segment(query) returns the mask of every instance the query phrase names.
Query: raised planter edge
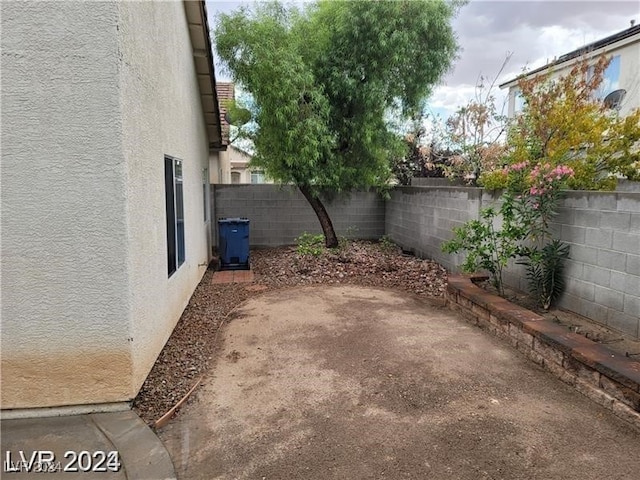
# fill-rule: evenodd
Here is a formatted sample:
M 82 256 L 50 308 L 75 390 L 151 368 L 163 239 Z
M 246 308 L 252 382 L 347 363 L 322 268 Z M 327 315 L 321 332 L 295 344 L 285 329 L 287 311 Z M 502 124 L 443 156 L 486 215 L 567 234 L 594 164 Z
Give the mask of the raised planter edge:
M 508 342 L 529 359 L 602 406 L 640 430 L 640 363 L 578 334 L 570 332 L 565 328 L 503 298 L 490 293 L 473 283 L 488 279 L 486 275 L 475 274 L 471 275 L 449 275 L 446 293 L 447 306 L 471 323 Z

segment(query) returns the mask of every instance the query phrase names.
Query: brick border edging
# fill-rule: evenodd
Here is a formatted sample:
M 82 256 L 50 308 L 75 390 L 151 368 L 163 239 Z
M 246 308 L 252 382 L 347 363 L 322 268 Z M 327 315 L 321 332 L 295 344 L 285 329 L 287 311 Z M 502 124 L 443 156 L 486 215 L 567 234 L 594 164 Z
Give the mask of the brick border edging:
M 486 291 L 473 283 L 487 279 L 487 275 L 448 276 L 448 284 L 446 293 L 447 305 L 450 309 L 459 312 L 465 319 L 498 337 L 505 339 L 528 358 L 597 403 L 612 411 L 615 415 L 629 422 L 640 430 L 640 363 L 592 341 L 509 301 Z

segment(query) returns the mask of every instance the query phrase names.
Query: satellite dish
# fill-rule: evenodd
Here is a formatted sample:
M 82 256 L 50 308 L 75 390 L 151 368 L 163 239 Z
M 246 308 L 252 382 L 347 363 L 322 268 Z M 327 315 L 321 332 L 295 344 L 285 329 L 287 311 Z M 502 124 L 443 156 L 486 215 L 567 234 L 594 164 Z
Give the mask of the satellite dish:
M 604 99 L 604 103 L 605 107 L 613 109 L 617 111 L 620 109 L 623 100 L 626 94 L 626 90 L 622 89 L 617 90 L 613 91 L 607 95 Z

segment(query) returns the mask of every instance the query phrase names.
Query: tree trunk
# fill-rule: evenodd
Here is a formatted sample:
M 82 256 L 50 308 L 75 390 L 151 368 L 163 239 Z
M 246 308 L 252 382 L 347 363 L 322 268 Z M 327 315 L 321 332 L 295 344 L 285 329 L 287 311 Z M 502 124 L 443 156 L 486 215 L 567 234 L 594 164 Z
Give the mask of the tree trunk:
M 327 248 L 334 248 L 338 246 L 338 240 L 333 227 L 332 222 L 323 204 L 319 198 L 311 192 L 311 189 L 307 186 L 300 185 L 299 188 L 313 209 L 321 225 L 325 238 L 325 244 Z

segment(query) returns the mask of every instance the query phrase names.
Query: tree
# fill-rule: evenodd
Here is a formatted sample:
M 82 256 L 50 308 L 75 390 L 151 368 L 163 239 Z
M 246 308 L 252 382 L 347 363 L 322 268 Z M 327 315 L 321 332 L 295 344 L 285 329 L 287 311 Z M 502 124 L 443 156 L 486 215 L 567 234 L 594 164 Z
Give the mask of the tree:
M 215 37 L 218 52 L 236 81 L 252 94 L 256 104 L 255 121 L 258 126 L 253 139 L 256 152 L 252 163 L 263 168 L 273 179 L 297 185 L 316 213 L 324 233 L 327 247 L 337 246 L 338 240 L 320 196 L 325 191 L 337 193 L 388 184 L 391 174 L 389 160 L 403 148 L 402 141 L 390 130 L 384 115 L 393 110 L 408 118 L 417 111 L 441 76 L 450 68 L 458 47 L 450 23 L 461 3 L 442 0 L 342 2 L 320 1 L 301 11 L 275 3 L 246 8 L 217 18 Z
M 447 119 L 445 126 L 445 136 L 451 150 L 458 152 L 450 158 L 449 164 L 445 170 L 446 176 L 450 178 L 459 178 L 471 183 L 475 184 L 482 173 L 497 167 L 506 149 L 503 136 L 507 126 L 507 118 L 504 114 L 505 104 L 498 110 L 494 93 L 496 82 L 512 57 L 512 53 L 507 53 L 499 70 L 493 79 L 480 75 L 476 84 L 474 97 Z
M 569 73 L 556 79 L 543 75 L 531 78 L 522 77 L 518 82 L 524 101 L 524 108 L 510 128 L 508 136 L 509 152 L 508 159 L 511 164 L 523 162 L 557 165 L 566 164 L 576 173 L 569 181 L 569 187 L 576 189 L 615 189 L 618 174 L 634 180 L 640 179 L 640 109 L 635 110 L 622 119 L 595 96 L 611 59 L 602 54 L 594 64 L 584 59 L 578 60 Z M 500 172 L 496 171 L 488 177 L 492 177 L 500 176 Z
M 424 110 L 417 113 L 415 117 L 397 129 L 403 131 L 400 137 L 404 143 L 405 149 L 400 156 L 391 159 L 391 168 L 396 181 L 401 185 L 410 185 L 413 177 L 429 178 L 445 178 L 447 172 L 451 170 L 452 164 L 462 153 L 458 150 L 452 150 L 446 140 L 446 133 L 444 129 L 444 123 L 440 117 Z

